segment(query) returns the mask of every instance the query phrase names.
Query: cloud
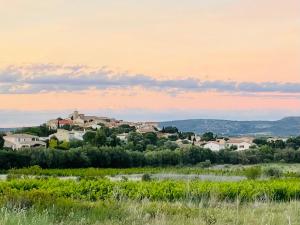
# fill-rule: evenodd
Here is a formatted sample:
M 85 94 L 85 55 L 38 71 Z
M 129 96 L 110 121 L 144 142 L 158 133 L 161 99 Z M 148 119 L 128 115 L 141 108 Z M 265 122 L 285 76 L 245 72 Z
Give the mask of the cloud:
M 34 64 L 25 66 L 9 66 L 0 70 L 0 94 L 24 94 L 48 92 L 66 91 L 68 92 L 92 89 L 104 90 L 114 88 L 124 88 L 141 87 L 146 89 L 150 89 L 162 91 L 172 94 L 184 91 L 197 92 L 214 91 L 218 92 L 239 93 L 279 93 L 300 94 L 300 83 L 289 83 L 267 82 L 260 83 L 252 82 L 242 82 L 217 80 L 213 81 L 202 80 L 188 77 L 184 79 L 158 79 L 142 74 L 115 73 L 105 67 L 99 68 L 92 68 L 85 65 L 72 65 L 40 64 Z

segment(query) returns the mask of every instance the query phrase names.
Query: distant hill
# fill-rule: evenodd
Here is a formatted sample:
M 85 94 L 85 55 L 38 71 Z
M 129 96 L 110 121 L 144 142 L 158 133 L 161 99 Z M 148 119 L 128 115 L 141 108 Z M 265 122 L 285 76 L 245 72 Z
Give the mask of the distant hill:
M 0 132 L 8 132 L 17 130 L 19 128 L 0 128 Z
M 274 121 L 235 121 L 229 120 L 207 119 L 198 119 L 180 120 L 160 122 L 159 125 L 160 128 L 168 126 L 175 126 L 181 131 L 192 131 L 196 133 L 203 133 L 209 131 L 221 135 L 233 136 L 258 135 L 283 136 L 293 136 L 300 135 L 300 117 L 287 117 L 280 120 Z

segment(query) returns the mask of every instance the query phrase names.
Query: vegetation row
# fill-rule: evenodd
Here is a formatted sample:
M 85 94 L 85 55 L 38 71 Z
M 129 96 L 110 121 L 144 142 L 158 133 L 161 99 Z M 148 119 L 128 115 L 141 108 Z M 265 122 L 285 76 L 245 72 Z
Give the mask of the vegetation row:
M 300 181 L 292 179 L 261 181 L 248 180 L 240 182 L 209 182 L 193 181 L 189 182 L 179 181 L 149 181 L 137 182 L 127 181 L 115 182 L 104 179 L 94 180 L 88 180 L 84 179 L 79 181 L 70 180 L 64 181 L 52 178 L 48 179 L 13 179 L 9 181 L 0 182 L 0 195 L 5 196 L 10 194 L 27 193 L 40 193 L 49 196 L 53 196 L 92 201 L 108 199 L 120 200 L 125 199 L 139 200 L 144 199 L 170 201 L 184 200 L 191 201 L 200 201 L 204 199 L 213 199 L 233 201 L 239 199 L 242 201 L 267 200 L 285 201 L 297 199 L 300 199 Z

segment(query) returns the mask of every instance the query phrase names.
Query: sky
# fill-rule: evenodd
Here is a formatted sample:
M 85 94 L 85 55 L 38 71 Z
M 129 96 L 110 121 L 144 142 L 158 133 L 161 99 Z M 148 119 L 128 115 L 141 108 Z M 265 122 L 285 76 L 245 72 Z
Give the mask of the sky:
M 215 118 L 241 120 L 275 120 L 287 116 L 300 116 L 300 0 L 294 0 L 169 0 L 87 0 L 42 0 L 0 0 L 0 127 L 8 127 L 36 125 L 54 117 L 71 113 L 75 109 L 87 114 L 94 114 L 130 120 L 156 121 L 195 118 Z

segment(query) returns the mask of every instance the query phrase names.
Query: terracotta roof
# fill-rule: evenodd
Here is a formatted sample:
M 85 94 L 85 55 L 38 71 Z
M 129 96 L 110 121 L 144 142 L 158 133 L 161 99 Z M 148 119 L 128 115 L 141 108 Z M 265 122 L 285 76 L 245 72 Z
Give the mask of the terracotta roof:
M 70 120 L 62 119 L 64 120 L 59 120 L 59 124 L 62 125 L 71 125 L 72 123 L 72 121 Z

